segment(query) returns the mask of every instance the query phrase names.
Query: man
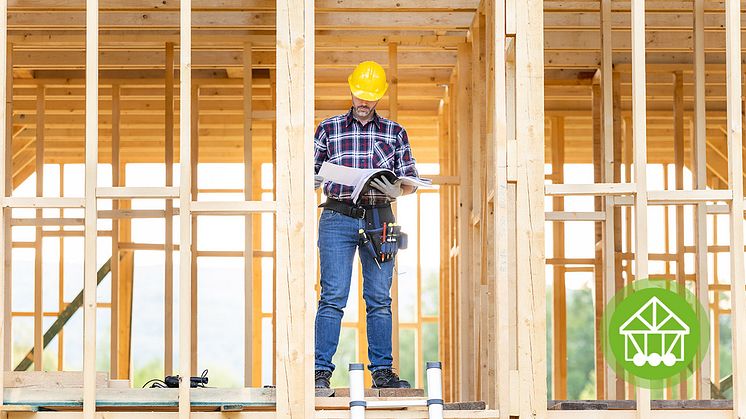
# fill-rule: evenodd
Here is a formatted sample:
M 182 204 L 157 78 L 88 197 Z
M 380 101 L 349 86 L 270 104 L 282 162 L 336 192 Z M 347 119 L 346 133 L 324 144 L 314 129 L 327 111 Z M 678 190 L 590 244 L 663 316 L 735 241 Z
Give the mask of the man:
M 380 262 L 361 240 L 361 230 L 367 227 L 371 213 L 376 212 L 388 217 L 389 223 L 394 219 L 389 204 L 399 196 L 415 192 L 415 188 L 379 177 L 371 182 L 372 187 L 362 193 L 360 202 L 353 203 L 351 197 L 354 188 L 330 182 L 324 185 L 323 192 L 327 197 L 319 223 L 319 248 L 321 275 L 321 293 L 315 325 L 315 380 L 317 388 L 329 388 L 331 375 L 335 367 L 331 360 L 338 347 L 341 322 L 349 293 L 355 251 L 359 248 L 359 256 L 363 269 L 363 296 L 366 305 L 369 369 L 372 375 L 374 388 L 410 388 L 410 383 L 400 379 L 392 369 L 392 325 L 390 292 L 394 261 Z M 379 116 L 375 109 L 388 87 L 384 70 L 378 63 L 368 61 L 359 64 L 348 79 L 352 97 L 352 106 L 349 112 L 321 121 L 315 135 L 315 170 L 317 174 L 324 161 L 355 168 L 388 168 L 398 176 L 418 176 L 406 132 L 399 124 Z

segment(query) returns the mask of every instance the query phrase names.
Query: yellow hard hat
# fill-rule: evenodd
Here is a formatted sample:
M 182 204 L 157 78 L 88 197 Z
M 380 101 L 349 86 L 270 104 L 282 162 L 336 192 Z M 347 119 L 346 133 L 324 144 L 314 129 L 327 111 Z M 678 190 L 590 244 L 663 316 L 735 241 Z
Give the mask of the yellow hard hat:
M 368 101 L 377 101 L 381 99 L 387 91 L 388 85 L 383 67 L 377 63 L 372 61 L 366 61 L 359 64 L 348 78 L 349 87 L 353 95 L 360 99 Z

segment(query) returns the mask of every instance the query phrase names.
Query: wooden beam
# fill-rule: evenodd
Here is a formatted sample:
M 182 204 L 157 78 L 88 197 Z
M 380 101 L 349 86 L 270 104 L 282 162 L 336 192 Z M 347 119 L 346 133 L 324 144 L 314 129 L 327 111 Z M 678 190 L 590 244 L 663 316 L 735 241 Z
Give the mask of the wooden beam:
M 616 129 L 614 118 L 616 110 L 614 100 L 620 97 L 620 92 L 614 90 L 612 23 L 612 5 L 611 0 L 601 0 L 601 43 L 602 55 L 600 74 L 601 78 L 602 124 L 603 173 L 602 178 L 604 182 L 620 182 L 619 178 L 615 177 L 615 160 L 614 149 Z M 616 223 L 615 210 L 612 197 L 608 196 L 603 199 L 603 206 L 605 214 L 605 221 L 601 227 L 603 231 L 602 237 L 603 271 L 604 280 L 602 293 L 603 297 L 602 306 L 613 297 L 616 291 L 615 280 L 618 267 L 615 255 Z M 614 371 L 606 361 L 599 367 L 603 369 L 604 385 L 604 398 L 609 399 L 615 399 L 618 379 Z M 602 356 L 606 359 L 605 349 L 602 345 Z
M 726 42 L 727 107 L 728 185 L 734 196 L 730 206 L 730 264 L 732 311 L 732 332 L 734 384 L 733 389 L 734 417 L 746 417 L 746 358 L 744 354 L 746 346 L 746 293 L 744 293 L 744 254 L 741 250 L 744 244 L 743 230 L 744 222 L 744 204 L 742 199 L 744 190 L 743 181 L 743 145 L 742 100 L 741 31 L 741 2 L 726 2 L 725 12 Z
M 198 218 L 194 215 L 195 205 L 198 201 L 198 168 L 200 156 L 199 139 L 200 87 L 196 85 L 192 85 L 190 99 L 191 104 L 190 113 L 190 157 L 191 183 L 190 183 L 192 202 L 190 206 L 191 234 L 190 242 L 192 247 L 190 266 L 191 278 L 190 284 L 191 288 L 190 299 L 191 312 L 190 327 L 191 331 L 190 335 L 191 341 L 190 361 L 192 371 L 196 373 L 198 366 L 198 313 L 199 309 L 198 302 L 198 266 L 196 253 L 199 249 L 198 234 Z
M 389 114 L 388 118 L 394 121 L 399 121 L 399 82 L 398 78 L 399 68 L 399 55 L 397 43 L 390 43 L 388 53 L 389 91 L 388 89 L 389 103 Z M 392 316 L 392 347 L 393 367 L 398 370 L 400 358 L 400 341 L 399 336 L 400 332 L 399 323 L 399 301 L 398 261 L 395 260 L 395 273 L 392 278 L 391 295 L 392 302 L 391 306 Z M 395 211 L 397 206 L 394 206 Z
M 552 318 L 553 334 L 552 382 L 553 386 L 552 399 L 567 399 L 567 324 L 565 274 L 565 267 L 558 265 L 553 267 L 553 314 Z M 564 119 L 560 117 L 551 117 L 552 174 L 554 183 L 560 184 L 564 183 Z M 563 223 L 554 223 L 553 228 L 553 258 L 565 258 L 565 228 Z M 564 212 L 564 197 L 558 196 L 553 198 L 553 212 Z
M 675 167 L 675 190 L 684 190 L 684 150 L 685 146 L 684 129 L 684 119 L 683 72 L 674 72 L 673 88 L 674 136 L 673 140 Z M 677 283 L 682 287 L 686 286 L 685 279 L 684 228 L 684 208 L 681 204 L 676 207 L 676 270 L 675 275 Z M 680 377 L 679 390 L 679 399 L 684 400 L 688 399 L 687 390 L 687 374 L 682 373 Z
M 173 247 L 174 209 L 173 200 L 167 199 L 165 203 L 165 241 L 164 292 L 164 375 L 173 375 L 173 352 L 174 348 L 173 337 L 173 306 L 174 296 Z M 165 48 L 165 111 L 165 151 L 165 187 L 173 187 L 174 143 L 174 43 L 166 43 Z
M 494 245 L 495 275 L 495 302 L 494 306 L 496 322 L 496 344 L 491 349 L 495 354 L 495 385 L 494 389 L 497 409 L 510 413 L 510 360 L 511 356 L 509 323 L 510 315 L 508 265 L 510 261 L 508 250 L 509 233 L 508 224 L 507 143 L 508 138 L 507 127 L 507 58 L 505 50 L 506 10 L 502 1 L 496 0 L 490 3 L 493 9 L 492 30 L 493 36 L 490 40 L 494 52 L 492 56 L 494 71 L 492 75 L 494 88 L 492 101 L 494 105 L 493 112 L 494 154 L 493 152 L 495 200 L 493 227 Z
M 300 252 L 296 250 L 314 248 L 316 235 L 316 197 L 313 191 L 313 142 L 306 140 L 313 137 L 314 128 L 314 4 L 313 0 L 277 0 L 277 72 L 276 76 L 277 146 L 275 171 L 276 175 L 277 225 L 276 253 L 277 257 L 275 306 L 276 310 L 276 350 L 275 359 L 277 394 L 276 415 L 286 417 L 312 417 L 314 413 L 313 371 L 314 355 L 313 321 L 315 312 L 315 294 L 307 281 L 316 273 L 316 252 Z
M 253 306 L 254 297 L 253 254 L 253 215 L 245 215 L 244 220 L 244 387 L 260 384 L 252 381 L 254 366 L 262 367 L 260 363 L 254 364 L 253 344 L 255 332 L 261 334 L 261 330 L 254 331 Z M 252 109 L 253 82 L 252 67 L 252 44 L 249 42 L 244 45 L 243 64 L 243 81 L 244 113 L 243 118 L 244 140 L 243 146 L 244 150 L 244 201 L 253 201 L 253 175 L 252 170 L 253 166 Z
M 4 119 L 4 136 L 5 155 L 0 157 L 4 159 L 4 194 L 0 194 L 0 199 L 11 196 L 14 186 L 12 146 L 13 94 L 13 45 L 9 43 L 3 43 L 4 52 L 3 57 L 5 65 L 1 68 L 6 77 L 1 81 L 5 90 L 5 97 L 3 104 L 5 110 Z M 4 312 L 2 313 L 4 321 L 4 326 L 3 344 L 6 349 L 2 360 L 5 370 L 11 370 L 12 348 L 12 229 L 10 223 L 13 211 L 9 208 L 3 208 L 2 213 L 4 228 L 2 233 L 4 238 L 3 247 L 4 264 L 0 268 L 3 269 L 4 281 L 2 285 L 4 289 Z M 0 29 L 4 37 L 7 35 L 7 13 L 2 17 L 4 24 L 4 29 Z M 27 177 L 32 171 L 28 171 Z
M 34 356 L 34 369 L 37 371 L 43 371 L 43 282 L 42 271 L 43 269 L 42 258 L 43 251 L 42 246 L 42 227 L 38 226 L 35 230 L 34 281 L 34 324 L 33 328 Z M 44 149 L 44 124 L 45 90 L 44 86 L 37 86 L 37 109 L 35 155 L 36 189 L 36 197 L 43 197 Z M 36 209 L 36 219 L 39 220 L 43 218 L 42 209 Z
M 458 218 L 459 222 L 458 233 L 458 241 L 460 250 L 459 261 L 459 319 L 458 327 L 460 338 L 459 380 L 460 384 L 459 395 L 460 399 L 467 399 L 474 396 L 475 378 L 474 364 L 475 360 L 473 327 L 473 312 L 471 308 L 472 293 L 471 238 L 471 230 L 469 226 L 470 214 L 472 210 L 472 180 L 470 168 L 471 128 L 467 121 L 471 121 L 472 69 L 470 44 L 461 44 L 458 51 L 458 78 L 457 95 L 458 101 L 457 110 L 459 159 L 458 163 L 460 180 L 459 191 Z
M 191 154 L 192 120 L 192 82 L 191 78 L 192 44 L 191 38 L 192 28 L 192 0 L 181 0 L 180 5 L 180 24 L 179 28 L 180 38 L 180 110 L 179 114 L 180 120 L 180 188 L 179 192 L 180 212 L 179 218 L 180 230 L 179 319 L 179 376 L 184 377 L 192 377 L 192 331 L 191 327 L 192 319 L 192 244 L 192 227 L 191 202 L 198 197 L 192 195 L 192 158 Z M 190 379 L 181 379 L 179 383 L 179 419 L 189 419 L 191 407 L 190 398 Z
M 704 0 L 694 0 L 694 27 L 693 31 L 694 43 L 694 83 L 695 87 L 694 104 L 694 113 L 692 121 L 692 160 L 694 189 L 701 190 L 707 189 L 706 146 L 706 97 L 705 88 L 706 76 L 705 72 L 704 31 Z M 707 231 L 707 203 L 698 203 L 695 209 L 694 229 L 695 257 L 696 293 L 702 307 L 709 307 L 709 293 L 707 287 L 709 280 L 708 270 Z M 711 374 L 710 355 L 711 351 L 707 351 L 701 360 L 695 361 L 699 366 L 697 370 L 696 399 L 710 399 Z M 712 318 L 714 324 L 719 325 L 719 318 Z M 713 340 L 719 340 L 719 334 L 713 334 Z M 698 313 L 698 315 L 707 315 L 709 311 L 705 313 Z M 715 358 L 720 358 L 718 352 Z
M 110 374 L 113 379 L 119 379 L 119 349 L 120 311 L 120 298 L 119 243 L 120 239 L 119 232 L 119 224 L 118 220 L 112 220 L 111 261 L 111 300 L 110 357 Z M 120 89 L 119 85 L 113 85 L 112 90 L 112 142 L 111 153 L 112 187 L 120 187 L 120 137 L 119 133 L 120 127 Z M 117 211 L 120 205 L 119 200 L 112 200 L 112 210 Z M 100 217 L 99 212 L 96 217 Z
M 645 49 L 645 0 L 631 0 L 632 61 L 632 132 L 633 136 L 635 183 L 636 190 L 634 211 L 635 247 L 635 279 L 644 279 L 648 278 L 648 253 L 647 236 L 644 232 L 648 232 L 647 215 L 647 175 L 646 114 Z M 638 387 L 636 392 L 637 408 L 637 418 L 646 419 L 650 417 L 650 390 Z
M 605 365 L 603 357 L 603 342 L 601 330 L 603 326 L 602 319 L 602 314 L 604 306 L 605 278 L 604 242 L 603 227 L 602 223 L 594 223 L 594 252 L 595 256 L 594 285 L 594 355 L 596 378 L 596 398 L 600 400 L 605 398 Z M 592 153 L 594 182 L 600 183 L 604 181 L 603 128 L 603 116 L 604 112 L 603 105 L 602 89 L 600 83 L 595 82 L 596 77 L 592 86 L 592 113 L 593 117 Z M 599 212 L 603 210 L 604 198 L 597 195 L 594 199 L 594 211 Z M 600 75 L 600 71 L 596 71 L 596 76 Z
M 8 171 L 12 172 L 12 160 L 8 161 L 8 149 L 12 150 L 8 143 L 9 138 L 8 133 L 8 96 L 12 99 L 12 88 L 8 89 L 8 80 L 12 81 L 12 66 L 9 72 L 7 67 L 9 51 L 7 40 L 7 2 L 1 1 L 0 6 L 0 121 L 3 121 L 4 127 L 0 128 L 0 174 L 4 177 L 0 183 L 0 197 L 6 197 L 12 187 L 8 189 Z M 11 323 L 13 317 L 7 316 L 7 310 L 11 309 L 10 304 L 7 300 L 9 292 L 8 286 L 11 282 L 10 272 L 6 267 L 9 262 L 8 244 L 12 244 L 10 225 L 10 209 L 2 208 L 0 215 L 0 245 L 2 249 L 0 253 L 0 313 L 3 317 L 0 327 L 0 374 L 4 374 L 5 370 L 10 368 L 10 363 L 6 361 L 12 356 L 12 348 L 7 337 L 11 332 L 5 327 Z M 4 392 L 4 382 L 0 382 L 0 392 Z M 0 406 L 4 405 L 4 400 L 0 400 Z M 12 183 L 12 174 L 9 179 Z
M 539 0 L 515 1 L 516 19 L 515 63 L 516 69 L 516 131 L 521 134 L 517 155 L 517 261 L 517 278 L 518 364 L 520 404 L 519 409 L 520 417 L 546 418 L 546 323 L 544 263 L 544 195 L 542 190 L 544 183 L 544 103 L 543 82 L 544 78 L 543 57 L 543 2 Z
M 86 0 L 86 51 L 85 56 L 86 82 L 85 193 L 84 286 L 84 349 L 83 364 L 84 386 L 83 409 L 85 419 L 94 419 L 96 414 L 96 299 L 96 285 L 97 273 L 96 260 L 97 248 L 96 244 L 97 232 L 96 190 L 98 155 L 98 70 L 99 64 L 98 43 L 99 21 L 98 0 Z

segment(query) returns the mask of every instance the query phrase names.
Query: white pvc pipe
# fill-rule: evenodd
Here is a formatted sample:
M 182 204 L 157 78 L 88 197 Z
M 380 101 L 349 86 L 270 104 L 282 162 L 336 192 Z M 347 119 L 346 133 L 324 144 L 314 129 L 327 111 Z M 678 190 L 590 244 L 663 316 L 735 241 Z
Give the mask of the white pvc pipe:
M 364 397 L 364 369 L 363 364 L 350 364 L 349 367 L 350 395 L 350 419 L 365 419 L 365 409 L 366 407 Z
M 443 419 L 442 377 L 442 367 L 440 362 L 428 362 L 426 366 L 426 372 L 428 387 L 428 399 L 427 403 L 428 407 L 428 415 L 429 419 Z

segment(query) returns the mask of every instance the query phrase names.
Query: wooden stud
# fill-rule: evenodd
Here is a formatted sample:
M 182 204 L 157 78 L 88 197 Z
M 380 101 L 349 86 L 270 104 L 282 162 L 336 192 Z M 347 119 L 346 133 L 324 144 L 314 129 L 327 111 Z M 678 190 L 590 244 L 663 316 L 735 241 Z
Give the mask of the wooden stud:
M 11 50 L 7 43 L 7 2 L 0 1 L 0 50 L 0 89 L 0 119 L 6 126 L 0 130 L 0 173 L 4 178 L 0 185 L 0 197 L 6 197 L 10 191 L 8 187 L 8 170 L 12 171 L 12 161 L 8 164 L 7 156 L 12 152 L 12 145 L 8 140 L 13 137 L 8 135 L 8 95 L 12 101 L 12 89 L 8 90 L 8 81 L 13 79 L 12 66 L 10 72 L 7 71 L 8 56 Z M 0 326 L 0 372 L 4 376 L 5 370 L 10 368 L 10 362 L 5 362 L 12 354 L 12 348 L 6 338 L 10 333 L 9 326 L 13 318 L 6 315 L 9 305 L 6 300 L 8 292 L 7 284 L 11 283 L 11 277 L 6 266 L 10 254 L 7 250 L 7 244 L 12 242 L 12 238 L 9 233 L 9 224 L 10 218 L 9 209 L 2 209 L 0 216 L 0 245 L 3 249 L 0 253 L 0 315 L 4 316 Z M 0 394 L 4 394 L 4 380 L 0 380 Z M 4 405 L 4 396 L 0 401 L 0 406 Z M 12 130 L 12 122 L 9 129 Z
M 84 386 L 83 410 L 85 419 L 94 419 L 96 408 L 96 304 L 97 268 L 96 264 L 97 214 L 96 190 L 98 155 L 98 121 L 99 101 L 98 64 L 99 60 L 98 41 L 99 19 L 98 0 L 86 0 L 86 82 L 85 167 L 85 191 L 84 290 L 84 351 L 83 364 Z
M 65 240 L 64 237 L 60 237 L 58 242 L 59 247 L 58 266 L 58 308 L 62 309 L 64 305 L 64 296 L 65 282 L 64 267 L 65 253 L 64 244 Z M 57 370 L 60 371 L 64 370 L 64 330 L 60 330 L 58 334 L 57 361 Z M 64 164 L 59 164 L 59 185 L 60 197 L 65 197 L 65 187 Z M 116 358 L 115 351 L 116 347 L 112 344 L 112 359 Z M 116 329 L 112 328 L 112 340 L 116 340 Z M 112 366 L 111 375 L 113 378 L 117 378 L 116 371 Z M 65 213 L 65 209 L 60 209 L 60 216 L 64 217 Z M 112 303 L 114 299 L 112 295 Z
M 605 279 L 606 271 L 605 266 L 608 261 L 604 259 L 605 242 L 603 224 L 594 222 L 594 252 L 595 256 L 594 277 L 595 284 L 594 289 L 594 347 L 596 379 L 596 398 L 605 399 L 606 387 L 605 374 L 606 370 L 603 353 L 603 342 L 601 330 L 603 326 L 602 315 L 605 303 Z M 603 135 L 604 114 L 601 84 L 594 82 L 592 89 L 592 110 L 593 140 L 592 155 L 594 174 L 594 182 L 599 183 L 603 182 L 605 166 L 604 162 Z M 594 200 L 594 210 L 600 213 L 603 209 L 604 197 L 596 196 Z
M 695 87 L 694 102 L 693 129 L 689 130 L 692 134 L 692 155 L 694 182 L 694 188 L 698 190 L 707 190 L 706 145 L 706 113 L 704 33 L 704 0 L 694 0 L 694 83 Z M 694 230 L 695 256 L 696 294 L 701 304 L 704 308 L 709 306 L 708 277 L 707 228 L 707 203 L 697 203 L 695 210 Z M 711 377 L 710 350 L 704 356 L 697 372 L 697 399 L 709 399 Z M 716 313 L 711 319 L 716 331 L 719 326 L 719 319 Z M 719 343 L 719 334 L 712 334 L 712 340 Z M 719 350 L 713 358 L 719 361 Z M 716 292 L 714 301 L 718 301 L 718 296 Z M 715 379 L 718 384 L 719 380 L 716 374 Z
M 174 349 L 173 338 L 173 311 L 174 293 L 173 250 L 173 232 L 174 224 L 173 220 L 174 212 L 173 208 L 174 204 L 173 199 L 165 199 L 165 241 L 164 292 L 164 375 L 173 375 L 173 353 Z M 174 44 L 169 42 L 165 46 L 165 119 L 164 123 L 165 149 L 165 187 L 173 187 L 174 145 Z
M 190 206 L 191 224 L 191 244 L 192 248 L 190 265 L 191 279 L 191 297 L 190 301 L 191 309 L 190 332 L 191 342 L 190 360 L 192 371 L 196 372 L 198 367 L 198 270 L 197 253 L 199 249 L 198 234 L 198 219 L 195 215 L 195 206 L 199 205 L 198 200 L 198 175 L 199 153 L 199 105 L 200 87 L 196 85 L 192 85 L 190 99 L 191 105 L 190 122 L 191 126 L 190 133 L 190 150 L 191 158 L 190 162 L 191 176 L 191 190 L 192 202 Z
M 632 128 L 634 155 L 633 160 L 637 193 L 635 197 L 634 217 L 635 241 L 635 279 L 644 279 L 648 278 L 648 255 L 647 236 L 644 232 L 648 232 L 647 217 L 647 176 L 646 112 L 645 51 L 645 0 L 631 0 L 632 60 Z M 639 418 L 646 419 L 650 416 L 650 393 L 649 389 L 637 388 L 637 409 Z
M 110 356 L 110 374 L 113 379 L 119 379 L 119 358 L 120 300 L 119 243 L 120 239 L 119 232 L 119 220 L 112 220 L 111 259 L 111 302 L 112 306 L 111 311 Z M 112 187 L 120 187 L 120 130 L 121 126 L 120 89 L 120 85 L 112 85 L 112 154 L 111 158 L 112 176 Z M 112 200 L 112 210 L 115 211 L 119 210 L 119 200 Z
M 613 133 L 612 140 L 613 144 L 612 161 L 613 182 L 619 184 L 622 180 L 622 157 L 623 143 L 625 139 L 623 120 L 621 116 L 621 78 L 619 72 L 613 72 L 612 79 Z M 613 274 L 614 294 L 624 287 L 622 259 L 620 255 L 623 251 L 622 232 L 622 212 L 620 207 L 613 206 L 613 249 L 615 270 Z M 617 376 L 609 366 L 607 372 L 608 389 L 615 389 L 614 394 L 610 394 L 610 399 L 625 400 L 625 383 L 622 377 Z M 614 203 L 606 200 L 607 211 Z
M 276 76 L 277 148 L 275 169 L 277 210 L 276 247 L 277 257 L 275 306 L 276 310 L 276 355 L 277 415 L 285 417 L 312 417 L 314 413 L 313 367 L 314 353 L 313 322 L 315 311 L 315 295 L 307 283 L 316 271 L 316 252 L 298 252 L 297 249 L 312 249 L 315 244 L 316 199 L 313 190 L 313 141 L 306 141 L 314 135 L 314 67 L 315 53 L 313 0 L 277 0 L 277 72 Z
M 683 72 L 678 71 L 674 73 L 673 109 L 674 117 L 674 139 L 675 181 L 675 190 L 684 190 L 683 178 L 684 162 L 684 107 L 683 84 Z M 685 276 L 684 223 L 684 207 L 678 204 L 675 209 L 676 221 L 676 272 L 675 276 L 678 284 L 683 287 L 686 287 Z M 682 372 L 679 387 L 679 397 L 682 401 L 688 399 L 687 394 L 687 375 Z
M 546 417 L 546 347 L 544 255 L 544 195 L 542 189 L 544 182 L 544 120 L 543 15 L 543 1 L 530 0 L 516 3 L 516 41 L 515 45 L 516 93 L 516 131 L 521 134 L 518 142 L 517 189 L 517 277 L 518 365 L 520 401 L 519 411 L 521 416 L 540 418 Z
M 746 356 L 744 356 L 746 345 L 746 294 L 744 291 L 744 254 L 741 250 L 744 244 L 743 231 L 744 220 L 743 185 L 743 175 L 742 147 L 743 139 L 742 125 L 741 42 L 741 5 L 737 2 L 726 2 L 725 10 L 726 29 L 727 122 L 728 174 L 728 183 L 734 197 L 730 205 L 730 264 L 731 286 L 733 362 L 733 385 L 734 417 L 746 417 Z
M 119 268 L 118 315 L 119 320 L 117 358 L 118 368 L 117 375 L 118 379 L 132 378 L 131 346 L 134 273 L 134 251 L 129 251 L 120 252 Z M 132 235 L 132 224 L 130 219 L 124 218 L 118 220 L 119 226 L 119 240 L 123 242 L 130 242 Z M 126 184 L 126 165 L 121 160 L 118 164 L 118 178 L 121 184 Z M 131 209 L 131 200 L 120 200 L 118 204 L 119 210 L 126 213 Z
M 400 353 L 399 303 L 398 262 L 395 261 L 395 273 L 392 278 L 391 295 L 392 302 L 391 306 L 392 316 L 392 347 L 393 367 L 398 370 L 399 369 Z M 397 122 L 399 118 L 398 111 L 398 90 L 399 85 L 398 76 L 398 44 L 390 42 L 388 51 L 389 69 L 389 119 Z
M 554 265 L 553 270 L 553 353 L 552 368 L 553 374 L 552 379 L 553 386 L 552 398 L 557 399 L 567 399 L 567 323 L 565 277 L 565 267 L 561 265 Z M 552 117 L 551 122 L 552 175 L 554 182 L 559 184 L 564 183 L 564 117 Z M 553 223 L 553 258 L 564 258 L 565 227 L 563 223 Z M 553 211 L 564 211 L 564 198 L 556 195 L 553 199 Z
M 191 59 L 192 52 L 191 25 L 192 19 L 191 0 L 180 1 L 180 86 L 180 110 L 179 114 L 180 140 L 180 213 L 179 218 L 180 230 L 179 317 L 179 374 L 181 378 L 179 384 L 179 419 L 190 419 L 190 380 L 183 377 L 191 377 L 192 371 L 192 304 L 192 244 L 192 229 L 191 202 L 198 197 L 192 195 L 192 158 L 191 154 L 192 132 L 192 105 L 193 99 Z
M 619 159 L 615 158 L 615 139 L 619 138 L 620 127 L 615 124 L 620 105 L 614 102 L 619 98 L 618 86 L 614 85 L 612 46 L 612 7 L 611 0 L 601 0 L 601 43 L 602 47 L 601 80 L 602 119 L 603 181 L 617 183 L 622 179 L 616 175 Z M 617 236 L 619 212 L 614 206 L 612 197 L 606 196 L 603 204 L 605 219 L 602 226 L 603 260 L 603 298 L 601 302 L 602 308 L 613 297 L 617 289 L 615 279 L 619 268 L 616 256 L 617 244 L 621 247 L 620 237 Z M 617 390 L 620 380 L 610 366 L 605 362 L 599 367 L 603 369 L 604 383 L 604 398 L 609 399 L 617 399 Z
M 2 360 L 5 370 L 11 370 L 12 350 L 12 232 L 10 221 L 12 214 L 11 208 L 3 208 L 2 215 L 4 222 L 4 240 L 3 247 L 4 263 L 1 267 L 5 279 L 3 284 L 4 290 L 3 315 L 5 327 L 3 338 L 3 344 L 6 349 Z M 10 196 L 14 187 L 13 180 L 12 138 L 13 130 L 12 126 L 13 118 L 13 44 L 4 42 L 5 53 L 3 55 L 6 64 L 2 67 L 5 75 L 3 82 L 6 94 L 4 101 L 5 113 L 4 124 L 5 152 L 3 156 L 5 169 L 3 173 L 5 177 L 4 184 L 4 194 L 0 194 L 0 198 Z M 7 12 L 3 17 L 5 24 L 4 29 L 0 31 L 7 36 Z
M 253 252 L 253 215 L 245 215 L 244 223 L 244 312 L 244 387 L 250 387 L 252 383 L 252 369 L 258 364 L 254 364 L 253 345 L 255 331 L 253 317 L 254 313 L 253 304 L 254 299 Z M 249 42 L 244 45 L 243 58 L 244 135 L 244 201 L 252 201 L 253 175 L 252 170 L 253 164 L 252 112 L 253 81 L 252 74 L 252 44 Z M 257 334 L 262 330 L 256 330 Z
M 492 43 L 494 72 L 493 91 L 494 117 L 493 115 L 494 151 L 493 156 L 495 169 L 494 174 L 495 201 L 494 218 L 494 229 L 495 243 L 493 256 L 495 260 L 495 293 L 496 343 L 492 349 L 495 353 L 495 395 L 497 409 L 506 412 L 510 412 L 510 345 L 505 343 L 510 341 L 509 320 L 510 316 L 508 299 L 510 294 L 508 276 L 508 266 L 510 262 L 508 251 L 508 240 L 500 239 L 509 237 L 508 220 L 507 145 L 507 112 L 506 97 L 507 89 L 506 82 L 507 60 L 505 52 L 506 33 L 505 20 L 505 3 L 501 0 L 496 0 L 492 2 L 493 9 L 493 35 L 490 39 Z
M 473 397 L 475 384 L 474 377 L 475 373 L 473 363 L 475 362 L 473 325 L 474 321 L 471 307 L 472 293 L 471 238 L 469 222 L 472 205 L 472 180 L 470 168 L 471 128 L 465 121 L 471 121 L 472 68 L 471 59 L 471 48 L 469 44 L 461 44 L 458 51 L 458 114 L 459 168 L 461 183 L 459 187 L 459 212 L 458 216 L 459 224 L 459 277 L 462 278 L 459 291 L 460 299 L 458 303 L 460 309 L 458 326 L 460 338 L 459 381 L 460 379 L 459 399 L 469 399 Z
M 42 255 L 43 251 L 42 242 L 42 226 L 36 226 L 35 245 L 34 290 L 34 368 L 37 371 L 43 371 L 43 296 Z M 43 197 L 44 150 L 44 132 L 45 124 L 44 120 L 45 98 L 45 89 L 43 85 L 37 86 L 36 135 L 35 151 L 36 193 L 36 197 Z M 36 219 L 39 220 L 43 219 L 42 209 L 36 209 Z

